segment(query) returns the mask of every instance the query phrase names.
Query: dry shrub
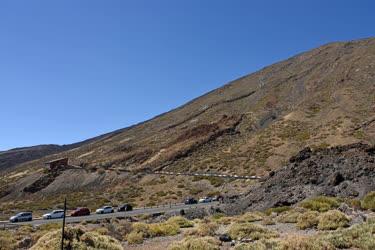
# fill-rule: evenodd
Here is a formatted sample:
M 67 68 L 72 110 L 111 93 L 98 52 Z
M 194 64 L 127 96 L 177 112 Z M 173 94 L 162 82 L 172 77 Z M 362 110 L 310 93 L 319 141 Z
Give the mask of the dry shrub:
M 238 222 L 250 222 L 261 221 L 263 218 L 263 214 L 259 212 L 248 212 L 244 214 L 237 219 Z
M 135 231 L 130 233 L 126 236 L 126 240 L 127 240 L 129 244 L 139 244 L 143 243 L 144 237 L 143 238 L 143 233 L 141 232 L 135 232 Z
M 320 239 L 312 237 L 296 235 L 290 235 L 285 239 L 279 242 L 278 247 L 278 249 L 283 250 L 333 250 L 336 248 L 333 245 Z
M 203 221 L 197 225 L 198 226 L 185 232 L 185 235 L 194 235 L 203 237 L 206 236 L 214 236 L 216 231 L 218 228 L 219 227 L 217 223 L 213 222 L 205 222 Z
M 299 215 L 297 219 L 297 228 L 304 230 L 304 229 L 313 228 L 317 226 L 319 222 L 319 212 L 315 211 L 308 211 L 304 213 Z
M 239 244 L 234 247 L 234 250 L 261 250 L 278 249 L 278 241 L 275 239 L 264 239 L 251 243 L 243 243 Z
M 16 249 L 16 244 L 17 242 L 14 236 L 11 232 L 7 231 L 0 230 L 0 250 L 7 250 Z
M 323 212 L 339 207 L 340 204 L 337 198 L 331 197 L 322 196 L 318 196 L 304 201 L 300 203 L 300 206 L 304 208 L 316 211 Z
M 272 230 L 270 230 L 264 227 L 263 226 L 245 222 L 246 223 L 235 223 L 231 225 L 228 231 L 228 233 L 232 239 L 244 239 L 244 238 L 253 240 L 266 239 L 277 237 L 278 237 L 278 233 Z
M 194 222 L 190 221 L 187 219 L 181 216 L 176 216 L 169 218 L 167 221 L 167 223 L 172 224 L 176 224 L 181 228 L 187 228 L 192 227 L 194 226 Z
M 289 206 L 282 206 L 280 207 L 276 207 L 267 209 L 265 212 L 267 215 L 271 215 L 273 213 L 279 214 L 290 210 L 292 208 Z
M 303 213 L 299 212 L 292 210 L 291 210 L 282 213 L 277 217 L 277 221 L 281 223 L 297 223 L 298 219 L 298 217 Z
M 267 217 L 266 217 L 262 220 L 261 224 L 264 225 L 275 225 L 275 222 L 273 218 L 269 216 Z
M 374 211 L 375 211 L 375 191 L 371 192 L 370 192 L 362 199 L 361 203 L 361 207 L 364 209 L 368 209 Z
M 220 241 L 212 237 L 206 237 L 200 237 L 199 238 L 193 237 L 188 237 L 178 242 L 173 243 L 169 246 L 168 250 L 219 250 L 220 248 Z
M 149 238 L 165 236 L 172 236 L 177 234 L 180 232 L 180 228 L 177 223 L 173 222 L 173 223 L 168 222 L 158 223 L 148 224 L 141 222 L 137 222 L 132 225 L 132 231 L 125 237 L 129 244 L 137 244 L 142 243 L 144 238 Z
M 171 236 L 176 235 L 179 233 L 179 227 L 177 224 L 173 223 L 155 223 L 149 225 L 149 233 L 150 231 L 149 237 L 150 237 Z
M 350 218 L 348 217 L 343 213 L 337 210 L 332 210 L 324 213 L 319 216 L 319 220 L 318 227 L 319 230 L 334 230 L 338 228 L 346 227 L 350 221 Z
M 121 250 L 123 249 L 120 243 L 115 239 L 111 237 L 107 236 L 101 235 L 95 232 L 86 232 L 81 228 L 67 228 L 66 231 L 64 245 L 64 249 L 94 249 Z M 46 234 L 40 238 L 36 244 L 30 250 L 45 250 L 60 249 L 61 237 L 61 230 L 56 230 Z
M 322 241 L 323 240 L 330 243 L 335 247 L 339 249 L 349 249 L 347 248 L 370 250 L 375 249 L 375 221 L 367 221 L 366 223 L 358 224 L 350 228 L 346 229 L 338 230 L 328 234 L 326 234 L 322 237 Z

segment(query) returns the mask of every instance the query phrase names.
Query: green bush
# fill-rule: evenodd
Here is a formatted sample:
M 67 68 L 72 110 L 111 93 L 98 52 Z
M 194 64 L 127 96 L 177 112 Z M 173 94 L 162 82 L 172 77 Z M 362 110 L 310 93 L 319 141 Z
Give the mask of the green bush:
M 375 191 L 371 192 L 370 192 L 362 199 L 361 203 L 361 207 L 364 209 L 368 209 L 374 211 L 375 211 Z
M 312 210 L 321 212 L 325 212 L 331 209 L 333 209 L 339 207 L 340 204 L 337 198 L 332 197 L 320 196 L 319 196 L 314 198 L 306 200 L 300 203 L 300 206 L 304 208 Z
M 319 216 L 319 220 L 318 227 L 319 230 L 335 230 L 335 229 L 344 227 L 348 226 L 348 224 L 350 220 L 345 214 L 337 210 L 332 210 L 324 213 Z
M 302 229 L 313 228 L 317 226 L 319 222 L 319 212 L 313 211 L 308 211 L 298 216 L 297 221 L 297 228 Z

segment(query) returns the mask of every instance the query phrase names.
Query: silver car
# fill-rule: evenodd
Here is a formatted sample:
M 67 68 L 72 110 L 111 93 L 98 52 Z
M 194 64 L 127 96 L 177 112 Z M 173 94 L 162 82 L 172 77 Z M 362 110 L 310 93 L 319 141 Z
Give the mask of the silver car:
M 30 212 L 21 212 L 17 214 L 16 215 L 11 217 L 11 218 L 8 220 L 12 223 L 28 221 L 32 221 L 32 213 Z

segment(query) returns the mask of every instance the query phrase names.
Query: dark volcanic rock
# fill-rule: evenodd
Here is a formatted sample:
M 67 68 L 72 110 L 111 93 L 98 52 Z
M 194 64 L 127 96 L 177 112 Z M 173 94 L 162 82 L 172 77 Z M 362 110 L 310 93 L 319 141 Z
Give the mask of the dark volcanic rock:
M 317 195 L 322 195 L 346 197 L 363 197 L 367 192 L 375 190 L 375 163 L 373 151 L 374 147 L 364 144 L 359 143 L 312 151 L 309 149 L 304 149 L 294 157 L 290 161 L 289 165 L 285 166 L 266 178 L 263 182 L 251 189 L 248 193 L 241 197 L 231 199 L 226 201 L 228 203 L 225 207 L 226 212 L 234 214 L 247 210 L 265 209 L 271 207 L 287 205 L 292 205 L 306 198 Z

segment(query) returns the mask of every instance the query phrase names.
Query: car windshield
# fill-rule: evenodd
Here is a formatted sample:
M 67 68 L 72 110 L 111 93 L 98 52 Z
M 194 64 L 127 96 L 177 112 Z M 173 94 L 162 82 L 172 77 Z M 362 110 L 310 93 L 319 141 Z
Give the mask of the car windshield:
M 23 216 L 24 212 L 23 214 L 22 212 L 15 215 L 16 216 Z
M 55 210 L 51 213 L 55 213 L 53 214 L 58 213 L 62 213 L 64 211 L 60 210 Z

